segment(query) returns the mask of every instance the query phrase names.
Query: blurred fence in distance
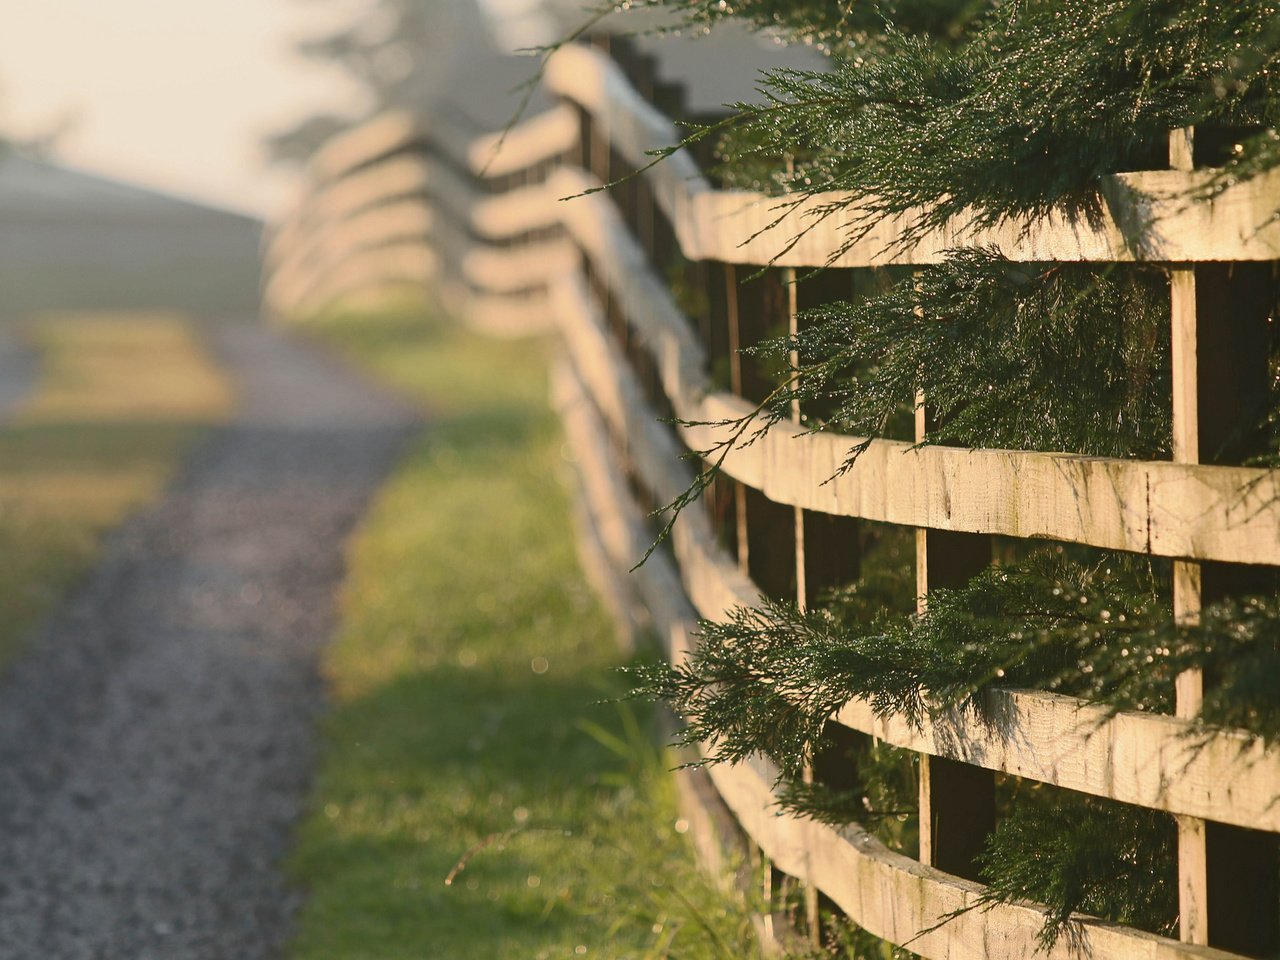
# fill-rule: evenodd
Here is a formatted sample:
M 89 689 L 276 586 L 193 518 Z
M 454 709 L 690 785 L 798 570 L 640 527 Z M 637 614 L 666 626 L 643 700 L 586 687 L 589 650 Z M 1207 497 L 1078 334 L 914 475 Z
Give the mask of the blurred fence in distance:
M 1280 479 L 1269 469 L 1197 463 L 1207 431 L 1230 428 L 1205 410 L 1229 408 L 1253 317 L 1241 308 L 1254 264 L 1280 259 L 1280 222 L 1263 214 L 1280 204 L 1280 171 L 1232 187 L 1212 201 L 1187 201 L 1187 189 L 1209 177 L 1171 140 L 1171 169 L 1113 175 L 1103 185 L 1106 209 L 1095 223 L 1056 215 L 976 232 L 945 228 L 897 246 L 905 221 L 887 220 L 846 246 L 847 214 L 820 221 L 780 255 L 790 231 L 765 229 L 776 215 L 775 199 L 713 186 L 684 151 L 605 191 L 589 192 L 649 163 L 650 152 L 678 142 L 679 92 L 656 82 L 651 65 L 614 40 L 612 57 L 603 45 L 566 47 L 550 59 L 544 82 L 560 104 L 496 137 L 400 114 L 384 116 L 334 142 L 314 159 L 306 198 L 265 244 L 265 301 L 277 316 L 302 317 L 335 304 L 368 305 L 405 284 L 433 289 L 451 311 L 496 334 L 556 329 L 563 345 L 554 378 L 556 400 L 577 458 L 586 540 L 620 617 L 659 634 L 675 659 L 689 649 L 698 616 L 716 620 L 766 594 L 806 602 L 856 570 L 857 522 L 865 519 L 915 528 L 918 591 L 965 580 L 990 558 L 989 536 L 1034 537 L 1173 558 L 1176 610 L 1195 616 L 1202 565 L 1280 565 Z M 1013 450 L 969 450 L 876 439 L 849 472 L 833 476 L 856 438 L 776 430 L 724 460 L 726 477 L 676 522 L 670 543 L 633 574 L 625 573 L 652 542 L 651 508 L 677 498 L 693 477 L 681 454 L 714 446 L 718 427 L 667 425 L 665 417 L 702 425 L 742 416 L 754 407 L 737 350 L 794 324 L 798 308 L 850 295 L 855 270 L 933 264 L 960 242 L 993 245 L 1015 261 L 1159 262 L 1170 265 L 1175 457 L 1159 462 Z M 1168 812 L 1179 819 L 1180 942 L 1086 918 L 1078 941 L 1061 940 L 1046 955 L 1110 960 L 1230 957 L 1218 944 L 1260 953 L 1273 949 L 1260 899 L 1276 887 L 1280 754 L 1241 730 L 1191 736 L 1197 677 L 1179 688 L 1178 717 L 1118 712 L 1065 696 L 1013 689 L 992 695 L 1003 722 L 998 731 L 966 714 L 914 726 L 902 717 L 877 718 L 865 702 L 850 702 L 835 717 L 844 728 L 921 754 L 920 860 L 890 851 L 864 831 L 778 815 L 767 765 L 709 766 L 717 795 L 773 867 L 821 891 L 863 929 L 923 956 L 951 960 L 1035 955 L 1044 914 L 1031 905 L 997 904 L 938 921 L 975 903 L 984 888 L 964 875 L 970 852 L 945 840 L 965 833 L 970 847 L 992 826 L 991 787 L 996 772 Z M 1226 865 L 1213 849 L 1225 837 L 1241 852 Z M 795 268 L 833 268 L 795 284 Z

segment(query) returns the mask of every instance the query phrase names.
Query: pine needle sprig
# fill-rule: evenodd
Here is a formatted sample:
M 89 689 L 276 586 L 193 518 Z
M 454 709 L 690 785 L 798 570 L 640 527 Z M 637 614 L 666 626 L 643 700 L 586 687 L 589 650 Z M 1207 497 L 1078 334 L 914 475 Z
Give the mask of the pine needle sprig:
M 749 351 L 766 361 L 799 362 L 754 413 L 753 438 L 791 417 L 795 401 L 804 410 L 822 409 L 824 417 L 805 417 L 807 430 L 840 432 L 859 438 L 840 468 L 847 471 L 875 438 L 884 437 L 913 408 L 918 391 L 925 392 L 935 422 L 925 443 L 1156 458 L 1167 454 L 1171 440 L 1170 374 L 1167 330 L 1167 281 L 1162 271 L 1140 268 L 1099 268 L 1074 264 L 1044 265 L 1013 264 L 989 249 L 955 250 L 946 262 L 881 294 L 856 303 L 833 303 L 803 312 L 799 335 L 769 340 Z M 748 431 L 737 421 L 729 425 L 739 437 Z
M 687 661 L 671 667 L 662 664 L 633 668 L 634 695 L 666 701 L 685 722 L 678 739 L 685 745 L 706 744 L 711 762 L 738 762 L 760 752 L 776 761 L 785 777 L 794 778 L 811 762 L 828 718 L 851 697 L 847 678 L 857 670 L 860 654 L 842 643 L 837 623 L 823 610 L 802 612 L 793 604 L 764 600 L 759 608 L 736 608 L 725 623 L 703 622 L 698 647 Z M 890 649 L 880 651 L 881 663 L 890 658 Z M 790 647 L 783 638 L 804 638 Z
M 887 24 L 873 48 L 858 48 L 827 72 L 782 70 L 761 76 L 762 102 L 732 104 L 736 120 L 719 145 L 728 184 L 803 196 L 832 191 L 844 193 L 817 211 L 817 219 L 843 212 L 851 244 L 886 216 L 909 215 L 904 244 L 946 224 L 983 228 L 1011 218 L 1043 216 L 1054 208 L 1086 220 L 1101 215 L 1100 177 L 1113 172 L 1164 166 L 1168 130 L 1183 127 L 1243 130 L 1219 185 L 1256 175 L 1280 163 L 1274 132 L 1280 120 L 1280 6 L 1272 0 L 1245 0 L 1225 6 L 1210 0 L 1028 0 L 995 5 L 955 50 Z
M 1048 549 L 1017 565 L 987 568 L 960 589 L 931 591 L 928 611 L 918 615 L 885 615 L 846 625 L 829 609 L 799 611 L 794 604 L 765 600 L 759 608 L 735 610 L 725 622 L 702 622 L 699 647 L 681 665 L 644 668 L 636 673 L 635 694 L 667 701 L 685 720 L 684 742 L 709 744 L 711 761 L 740 761 L 758 752 L 772 757 L 786 776 L 794 776 L 812 760 L 826 722 L 848 701 L 865 698 L 877 715 L 901 714 L 916 725 L 956 710 L 970 710 L 994 723 L 986 693 L 996 687 L 1040 689 L 1079 697 L 1118 709 L 1170 712 L 1176 676 L 1197 668 L 1216 678 L 1206 691 L 1201 720 L 1246 729 L 1270 742 L 1280 739 L 1280 600 L 1258 596 L 1206 605 L 1199 626 L 1178 625 L 1141 560 L 1120 555 L 1095 565 L 1080 564 Z
M 833 826 L 858 823 L 891 848 L 914 855 L 918 842 L 918 834 L 911 820 L 919 815 L 919 754 L 868 738 L 864 748 L 842 757 L 842 769 L 852 772 L 856 782 L 855 786 L 837 787 L 818 781 L 783 780 L 777 793 L 777 805 L 784 811 Z
M 761 353 L 800 357 L 792 391 L 802 406 L 820 401 L 829 414 L 817 427 L 869 438 L 883 436 L 897 412 L 913 407 L 917 393 L 924 391 L 933 421 L 927 442 L 968 446 L 1078 452 L 1093 455 L 1155 458 L 1167 454 L 1171 436 L 1167 323 L 1167 280 L 1161 271 L 1142 268 L 1100 268 L 1077 264 L 1033 265 L 1011 263 L 990 249 L 955 250 L 943 264 L 861 303 L 835 303 L 805 312 L 798 336 L 764 345 Z
M 1048 951 L 1063 936 L 1073 935 L 1073 914 L 1083 913 L 1164 935 L 1176 933 L 1178 904 L 1175 823 L 1166 813 L 1050 788 L 1022 789 L 1010 811 L 1000 821 L 979 858 L 981 874 L 987 885 L 979 904 L 1035 901 L 1045 907 L 1046 919 L 1039 935 L 1039 944 Z

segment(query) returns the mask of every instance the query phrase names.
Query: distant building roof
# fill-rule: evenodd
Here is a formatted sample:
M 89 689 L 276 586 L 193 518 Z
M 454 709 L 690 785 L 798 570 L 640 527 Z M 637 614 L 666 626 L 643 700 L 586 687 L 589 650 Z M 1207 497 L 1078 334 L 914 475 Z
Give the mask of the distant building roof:
M 27 155 L 20 150 L 0 143 L 0 230 L 5 221 L 82 221 L 86 219 L 128 222 L 162 222 L 216 219 L 252 225 L 258 222 L 252 217 Z

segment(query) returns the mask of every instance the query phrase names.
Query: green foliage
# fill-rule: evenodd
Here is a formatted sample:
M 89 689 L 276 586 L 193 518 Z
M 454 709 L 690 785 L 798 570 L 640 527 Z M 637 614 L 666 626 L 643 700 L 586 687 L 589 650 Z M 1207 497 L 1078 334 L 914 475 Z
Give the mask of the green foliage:
M 1271 740 L 1280 735 L 1280 605 L 1273 600 L 1228 601 L 1206 607 L 1201 627 L 1179 627 L 1172 622 L 1159 578 L 1139 560 L 1120 556 L 1089 566 L 1047 549 L 1014 566 L 989 568 L 961 589 L 934 591 L 922 616 L 885 612 L 868 617 L 861 606 L 850 623 L 842 622 L 839 593 L 830 608 L 803 613 L 790 604 L 763 601 L 759 609 L 734 611 L 727 623 L 703 623 L 700 644 L 684 665 L 636 670 L 637 692 L 669 701 L 688 723 L 681 739 L 709 743 L 711 762 L 740 760 L 759 752 L 774 758 L 782 771 L 781 802 L 787 810 L 832 824 L 860 822 L 892 847 L 903 849 L 901 823 L 915 813 L 915 774 L 909 753 L 877 744 L 856 756 L 857 785 L 846 789 L 799 782 L 801 771 L 821 758 L 829 719 L 850 698 L 866 697 L 878 714 L 902 713 L 917 723 L 954 710 L 974 710 L 999 730 L 1000 715 L 988 711 L 986 692 L 997 686 L 1045 688 L 1137 710 L 1170 709 L 1175 675 L 1196 666 L 1220 678 L 1205 695 L 1204 719 L 1252 729 Z M 1023 783 L 988 843 L 981 870 L 989 886 L 982 903 L 1033 900 L 1046 906 L 1045 947 L 1070 932 L 1069 915 L 1083 912 L 1165 933 L 1177 915 L 1172 822 L 1165 814 Z
M 798 361 L 772 393 L 746 417 L 717 424 L 727 428 L 714 448 L 698 451 L 707 465 L 687 491 L 667 506 L 668 524 L 706 489 L 728 451 L 791 419 L 794 402 L 799 401 L 806 428 L 859 437 L 839 469 L 847 470 L 875 439 L 903 432 L 920 390 L 928 397 L 931 420 L 925 443 L 1070 452 L 1099 456 L 1161 458 L 1171 446 L 1171 377 L 1169 359 L 1167 279 L 1162 271 L 1136 266 L 1098 266 L 1083 264 L 1014 264 L 990 249 L 953 250 L 947 261 L 859 302 L 830 303 L 801 313 L 799 335 L 768 340 L 751 351 L 767 364 L 790 365 L 793 352 Z
M 761 352 L 785 359 L 795 350 L 800 362 L 787 386 L 771 397 L 765 413 L 769 423 L 789 417 L 794 399 L 804 408 L 820 402 L 829 415 L 811 427 L 872 439 L 883 436 L 901 410 L 914 408 L 917 391 L 925 391 L 933 420 L 927 442 L 969 446 L 1073 451 L 1092 455 L 1157 457 L 1168 452 L 1171 432 L 1167 281 L 1160 270 L 1100 267 L 1079 264 L 1015 265 L 991 250 L 955 251 L 944 264 L 859 303 L 834 303 L 804 312 L 798 337 L 766 343 Z M 846 467 L 867 444 L 853 450 Z
M 945 224 L 983 227 L 1057 211 L 1088 221 L 1102 214 L 1101 178 L 1108 173 L 1166 167 L 1169 130 L 1196 127 L 1196 164 L 1217 167 L 1203 195 L 1280 165 L 1280 6 L 1270 0 L 1007 0 L 978 15 L 963 3 L 848 4 L 762 0 L 688 4 L 656 1 L 700 23 L 735 15 L 835 51 L 830 72 L 777 71 L 762 77 L 763 103 L 738 103 L 729 122 L 695 130 L 692 139 L 717 134 L 725 184 L 779 194 L 778 223 L 814 194 L 830 191 L 810 219 L 790 225 L 796 235 L 825 218 L 839 216 L 849 245 L 886 217 L 904 218 L 904 246 Z M 870 754 L 859 758 L 867 771 L 852 789 L 798 783 L 799 774 L 821 756 L 828 720 L 848 699 L 866 698 L 878 714 L 902 713 L 915 722 L 954 711 L 974 711 L 999 729 L 989 692 L 998 687 L 1028 687 L 1070 694 L 1120 709 L 1170 711 L 1176 675 L 1195 668 L 1211 676 L 1200 720 L 1280 738 L 1280 598 L 1240 596 L 1208 605 L 1197 626 L 1174 624 L 1163 578 L 1142 559 L 1116 556 L 1087 562 L 1047 549 L 1018 562 L 988 569 L 959 589 L 931 591 L 926 613 L 902 612 L 871 580 L 835 595 L 826 609 L 806 611 L 770 600 L 703 627 L 699 647 L 683 665 L 638 671 L 637 691 L 669 700 L 687 721 L 684 738 L 711 744 L 711 762 L 768 754 L 783 771 L 782 801 L 791 811 L 833 823 L 860 821 L 879 833 L 909 790 Z M 883 294 L 806 312 L 798 334 L 757 348 L 764 362 L 799 357 L 779 388 L 750 416 L 732 423 L 726 443 L 704 453 L 713 466 L 675 508 L 697 496 L 721 453 L 790 417 L 797 400 L 809 427 L 867 438 L 849 452 L 846 470 L 872 439 L 891 435 L 922 392 L 930 405 L 929 442 L 1160 459 L 1171 446 L 1167 281 L 1157 269 L 1011 264 L 990 250 L 964 250 Z M 982 863 L 987 902 L 1038 901 L 1046 906 L 1043 947 L 1071 934 L 1070 915 L 1083 911 L 1167 935 L 1176 924 L 1176 830 L 1167 814 L 1023 784 L 989 841 Z
M 1141 560 L 1119 556 L 1088 566 L 1049 549 L 1017 565 L 987 568 L 960 589 L 932 591 L 927 612 L 915 616 L 885 615 L 847 625 L 826 608 L 802 612 L 793 604 L 764 600 L 759 608 L 735 610 L 725 623 L 703 622 L 698 649 L 681 666 L 645 668 L 637 673 L 637 692 L 669 701 L 687 721 L 684 740 L 712 744 L 714 760 L 737 761 L 760 751 L 775 759 L 788 777 L 813 760 L 825 722 L 847 701 L 865 697 L 879 716 L 901 713 L 917 724 L 955 709 L 971 709 L 988 718 L 986 692 L 996 686 L 1048 689 L 1131 710 L 1169 711 L 1175 676 L 1188 669 L 1207 669 L 1217 680 L 1207 689 L 1201 717 L 1207 722 L 1245 728 L 1271 741 L 1280 735 L 1280 600 L 1258 597 L 1225 600 L 1205 607 L 1199 626 L 1175 625 L 1155 577 Z
M 957 217 L 983 227 L 1007 217 L 1043 214 L 1057 204 L 1088 218 L 1102 211 L 1097 178 L 1112 171 L 1163 166 L 1168 130 L 1194 125 L 1207 134 L 1217 129 L 1228 139 L 1221 184 L 1268 169 L 1280 159 L 1274 132 L 1280 110 L 1280 8 L 1271 0 L 1243 0 L 1226 6 L 1207 0 L 1027 0 L 996 5 L 955 51 L 890 27 L 874 54 L 837 59 L 830 72 L 776 71 L 762 77 L 763 104 L 736 103 L 736 117 L 721 149 L 732 185 L 766 187 L 801 196 L 828 189 L 846 192 L 823 208 L 826 216 L 856 206 L 850 241 L 883 217 L 915 211 L 907 240 Z
M 875 741 L 855 756 L 848 757 L 849 768 L 855 771 L 858 783 L 855 788 L 838 788 L 819 782 L 785 779 L 779 784 L 779 806 L 797 815 L 836 826 L 856 821 L 888 846 L 901 852 L 914 854 L 918 835 L 907 824 L 918 815 L 918 754 Z
M 1053 947 L 1061 936 L 1072 937 L 1072 913 L 1084 913 L 1164 935 L 1176 934 L 1178 906 L 1175 821 L 1169 814 L 1056 789 L 1023 783 L 1010 812 L 1001 819 L 980 857 L 981 874 L 989 885 L 981 898 L 984 903 L 1032 901 L 1045 905 L 1047 918 L 1039 939 L 1045 950 Z
M 1034 902 L 1043 905 L 1046 919 L 1039 938 L 1041 946 L 1050 950 L 1064 934 L 1069 940 L 1073 934 L 1072 915 L 1082 913 L 1166 935 L 1175 933 L 1177 920 L 1176 825 L 1167 813 L 1010 778 L 1005 784 L 1002 813 L 979 858 L 980 875 L 987 885 L 975 908 L 997 903 Z M 856 821 L 881 838 L 899 819 L 891 805 L 898 804 L 915 813 L 915 771 L 905 752 L 879 745 L 859 762 L 859 775 L 885 790 L 861 796 L 859 791 L 839 791 L 817 784 L 784 781 L 779 792 L 781 807 L 793 813 L 836 826 Z M 868 956 L 877 943 L 860 930 L 846 931 L 847 955 Z

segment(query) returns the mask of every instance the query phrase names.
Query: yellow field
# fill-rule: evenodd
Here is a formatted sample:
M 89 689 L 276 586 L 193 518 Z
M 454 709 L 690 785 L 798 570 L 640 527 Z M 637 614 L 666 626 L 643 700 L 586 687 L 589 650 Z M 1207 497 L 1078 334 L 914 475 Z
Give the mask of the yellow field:
M 232 392 L 186 320 L 172 314 L 59 314 L 26 320 L 21 331 L 39 350 L 42 376 L 36 389 L 7 422 L 0 423 L 0 660 L 10 658 L 20 647 L 22 639 L 94 562 L 103 535 L 136 509 L 158 496 L 201 429 L 226 418 L 232 406 Z

